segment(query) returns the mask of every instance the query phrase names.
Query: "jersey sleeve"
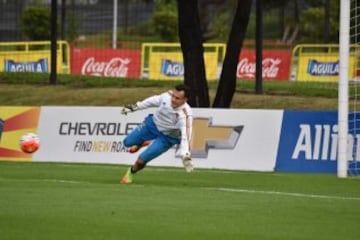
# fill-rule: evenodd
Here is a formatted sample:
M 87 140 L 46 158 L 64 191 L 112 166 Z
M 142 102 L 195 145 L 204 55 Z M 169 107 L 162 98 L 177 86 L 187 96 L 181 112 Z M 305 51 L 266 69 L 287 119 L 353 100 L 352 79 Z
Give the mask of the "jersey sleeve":
M 160 106 L 162 99 L 164 96 L 164 94 L 168 94 L 169 93 L 164 93 L 160 95 L 154 95 L 145 99 L 141 101 L 138 101 L 136 104 L 139 110 L 140 110 L 152 107 L 156 107 Z
M 190 107 L 187 107 L 183 109 L 183 120 L 181 128 L 181 140 L 179 148 L 179 152 L 178 154 L 182 156 L 187 155 L 185 154 L 190 155 L 191 149 L 190 143 L 191 145 L 192 130 L 193 116 Z

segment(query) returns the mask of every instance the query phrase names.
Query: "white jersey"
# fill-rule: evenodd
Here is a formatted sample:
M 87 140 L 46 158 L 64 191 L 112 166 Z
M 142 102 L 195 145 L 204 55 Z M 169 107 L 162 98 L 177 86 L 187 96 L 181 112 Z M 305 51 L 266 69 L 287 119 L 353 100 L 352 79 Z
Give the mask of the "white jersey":
M 192 134 L 192 124 L 193 116 L 192 111 L 190 106 L 186 103 L 174 109 L 171 105 L 171 92 L 166 92 L 160 95 L 155 95 L 145 99 L 136 103 L 139 110 L 144 109 L 151 107 L 159 107 L 154 114 L 153 117 L 154 122 L 159 131 L 163 133 L 168 136 L 180 139 L 181 141 L 179 148 L 180 154 L 181 155 L 190 153 L 190 142 Z

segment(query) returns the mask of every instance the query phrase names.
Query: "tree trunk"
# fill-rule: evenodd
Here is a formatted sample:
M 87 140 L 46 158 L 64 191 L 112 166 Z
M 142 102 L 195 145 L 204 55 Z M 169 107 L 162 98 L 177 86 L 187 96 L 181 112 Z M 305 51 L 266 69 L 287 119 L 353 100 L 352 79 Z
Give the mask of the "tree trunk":
M 226 53 L 215 99 L 212 107 L 223 108 L 230 108 L 231 102 L 236 89 L 236 83 L 237 79 L 236 76 L 237 66 L 239 58 L 249 20 L 251 9 L 252 4 L 252 0 L 238 0 L 236 12 L 233 22 L 231 31 L 227 45 Z
M 183 57 L 184 67 L 184 83 L 191 88 L 191 95 L 188 102 L 193 107 L 210 107 L 208 88 L 205 71 L 205 67 L 203 55 L 204 51 L 202 43 L 202 34 L 199 17 L 198 8 L 198 0 L 178 0 L 178 9 L 179 35 Z

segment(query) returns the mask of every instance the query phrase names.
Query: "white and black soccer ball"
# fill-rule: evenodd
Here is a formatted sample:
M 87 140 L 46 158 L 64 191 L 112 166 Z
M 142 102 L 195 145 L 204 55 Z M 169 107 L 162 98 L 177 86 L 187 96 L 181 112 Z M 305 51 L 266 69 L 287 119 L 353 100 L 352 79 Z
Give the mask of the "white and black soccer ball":
M 33 133 L 28 133 L 24 135 L 23 135 L 20 140 L 19 142 L 21 150 L 26 153 L 33 153 L 39 149 L 40 145 L 40 140 L 37 134 Z

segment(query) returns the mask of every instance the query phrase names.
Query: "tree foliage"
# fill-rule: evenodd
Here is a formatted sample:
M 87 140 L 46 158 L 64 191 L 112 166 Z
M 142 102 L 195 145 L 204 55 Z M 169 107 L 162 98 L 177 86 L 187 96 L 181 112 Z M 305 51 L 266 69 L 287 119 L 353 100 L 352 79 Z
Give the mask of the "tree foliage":
M 78 18 L 75 12 L 75 0 L 71 0 L 71 7 L 69 12 L 68 10 L 66 21 L 66 38 L 71 41 L 77 38 L 79 34 L 78 31 L 79 31 L 80 23 Z
M 322 6 L 311 7 L 304 10 L 301 16 L 301 34 L 298 42 L 307 43 L 322 43 L 324 40 L 325 29 L 331 30 L 327 33 L 329 37 L 328 41 L 334 43 L 338 43 L 339 39 L 339 2 L 335 0 L 331 6 L 328 24 L 330 25 L 325 27 L 325 14 L 324 7 Z
M 51 16 L 50 9 L 44 6 L 38 5 L 32 6 L 26 8 L 23 12 L 21 16 L 21 29 L 25 36 L 29 38 L 29 40 L 37 41 L 44 40 L 49 40 L 51 32 Z
M 155 33 L 160 36 L 163 41 L 172 42 L 177 41 L 178 39 L 178 18 L 177 13 L 176 2 L 173 0 L 169 1 L 163 0 L 161 1 L 157 1 L 157 3 L 155 11 L 153 16 L 152 21 L 153 28 Z

